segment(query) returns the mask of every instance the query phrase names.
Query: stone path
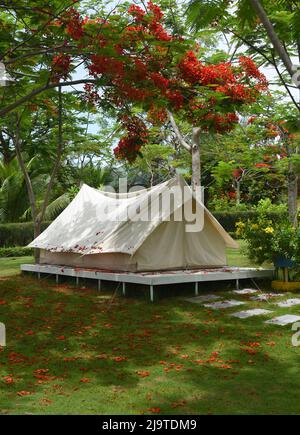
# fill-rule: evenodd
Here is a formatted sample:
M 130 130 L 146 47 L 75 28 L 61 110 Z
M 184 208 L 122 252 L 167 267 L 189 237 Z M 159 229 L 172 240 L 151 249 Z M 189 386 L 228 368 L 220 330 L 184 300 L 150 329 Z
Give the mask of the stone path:
M 288 308 L 300 305 L 300 298 L 291 298 L 284 301 L 277 302 L 275 303 L 276 298 L 286 296 L 282 293 L 263 293 L 257 294 L 259 290 L 250 288 L 246 288 L 241 290 L 234 290 L 228 293 L 238 296 L 249 295 L 254 295 L 249 298 L 250 300 L 260 302 L 268 302 L 274 306 L 282 308 Z M 184 300 L 202 305 L 206 308 L 217 310 L 228 309 L 240 306 L 241 305 L 245 305 L 247 301 L 243 302 L 235 299 L 224 300 L 224 296 L 212 294 L 206 294 Z M 274 310 L 266 309 L 256 308 L 247 310 L 234 312 L 229 314 L 232 317 L 240 319 L 245 319 L 258 316 L 270 315 Z M 300 321 L 300 315 L 292 314 L 285 314 L 266 321 L 264 323 L 269 324 L 283 326 L 295 323 L 295 322 Z
M 250 297 L 251 300 L 258 301 L 267 301 L 275 297 L 280 297 L 284 296 L 284 294 L 274 293 L 261 293 L 260 295 L 256 296 Z
M 251 310 L 242 311 L 231 314 L 231 316 L 243 319 L 255 316 L 264 315 L 272 313 L 274 311 L 262 309 L 249 309 Z
M 190 302 L 200 304 L 204 303 L 202 302 L 207 302 L 213 300 L 217 300 L 224 299 L 222 298 L 224 297 L 211 294 L 205 294 L 207 295 L 203 295 L 191 298 L 185 299 L 183 300 Z
M 232 292 L 239 295 L 243 295 L 254 294 L 258 292 L 258 290 L 256 289 L 243 289 L 241 290 L 235 290 Z
M 235 300 L 224 300 L 226 301 L 222 301 L 206 304 L 203 305 L 207 308 L 216 309 L 224 309 L 233 307 L 245 304 L 245 302 L 243 302 Z
M 289 315 L 283 315 L 272 319 L 265 322 L 265 323 L 270 324 L 278 325 L 283 326 L 294 323 L 298 321 L 300 321 L 300 316 L 295 315 L 291 315 L 287 314 Z
M 288 299 L 288 300 L 277 303 L 276 305 L 280 307 L 289 307 L 297 305 L 300 305 L 300 299 L 298 298 L 294 298 L 292 299 Z

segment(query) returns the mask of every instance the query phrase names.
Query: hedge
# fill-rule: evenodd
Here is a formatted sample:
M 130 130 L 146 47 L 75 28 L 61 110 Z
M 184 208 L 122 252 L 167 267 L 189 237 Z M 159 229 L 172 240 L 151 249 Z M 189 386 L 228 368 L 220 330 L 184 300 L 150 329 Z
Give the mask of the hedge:
M 27 247 L 11 247 L 9 248 L 0 248 L 0 256 L 1 258 L 6 257 L 13 257 L 32 256 L 34 252 L 35 251 L 31 248 Z
M 28 245 L 32 241 L 34 237 L 34 227 L 32 222 L 28 222 L 24 223 L 20 223 L 0 224 L 0 246 L 5 248 L 10 247 L 20 247 Z M 42 225 L 42 231 L 49 226 L 50 222 L 44 222 Z
M 33 222 L 25 222 L 27 223 L 22 223 L 0 224 L 0 247 L 16 247 L 25 246 L 33 240 L 34 232 Z M 221 224 L 230 234 L 234 234 L 236 229 L 236 223 L 240 221 L 244 221 L 255 218 L 257 216 L 257 212 L 253 211 L 241 211 L 237 212 L 213 212 L 214 215 Z M 284 213 L 269 213 L 270 220 L 281 221 L 284 217 Z M 44 222 L 42 226 L 43 231 L 52 222 Z
M 219 221 L 226 231 L 232 234 L 236 232 L 236 223 L 240 221 L 246 221 L 249 219 L 255 219 L 259 214 L 255 211 L 239 211 L 237 212 L 213 212 L 213 214 L 218 221 Z M 274 222 L 278 222 L 282 221 L 285 217 L 285 213 L 279 213 L 273 212 L 268 214 L 268 218 Z

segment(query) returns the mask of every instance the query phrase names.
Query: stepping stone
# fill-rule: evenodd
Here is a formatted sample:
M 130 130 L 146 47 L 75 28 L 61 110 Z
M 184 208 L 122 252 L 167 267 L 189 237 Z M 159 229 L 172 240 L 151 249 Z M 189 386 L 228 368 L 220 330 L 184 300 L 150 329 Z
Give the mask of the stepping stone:
M 224 300 L 226 301 L 222 301 L 206 304 L 203 305 L 207 308 L 216 309 L 224 309 L 233 307 L 245 304 L 244 302 L 233 300 Z
M 273 311 L 261 309 L 252 309 L 250 310 L 242 311 L 231 314 L 231 316 L 243 319 L 255 316 L 263 315 L 272 313 Z
M 208 295 L 203 295 L 191 298 L 185 299 L 184 300 L 189 302 L 202 304 L 204 302 L 214 300 L 218 300 L 223 298 L 220 296 L 215 295 L 211 294 L 206 294 Z
M 293 299 L 288 299 L 288 300 L 277 303 L 277 306 L 282 307 L 289 307 L 297 305 L 300 305 L 300 299 L 298 298 L 291 298 Z
M 282 315 L 284 316 L 280 316 L 267 321 L 264 323 L 278 325 L 280 326 L 283 326 L 294 323 L 300 320 L 300 316 L 294 315 Z
M 255 289 L 245 288 L 247 289 L 238 290 L 234 290 L 233 293 L 241 295 L 245 295 L 257 293 L 258 291 L 259 290 Z
M 267 301 L 272 298 L 275 297 L 279 297 L 284 296 L 284 294 L 274 293 L 263 293 L 257 296 L 250 297 L 251 300 L 258 301 Z

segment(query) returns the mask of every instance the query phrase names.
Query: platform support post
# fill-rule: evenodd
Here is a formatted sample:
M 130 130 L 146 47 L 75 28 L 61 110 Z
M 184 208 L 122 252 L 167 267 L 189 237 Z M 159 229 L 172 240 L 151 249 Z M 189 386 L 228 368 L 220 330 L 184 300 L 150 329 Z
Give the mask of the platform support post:
M 59 276 L 60 275 L 56 274 L 56 284 L 60 283 L 59 282 Z
M 37 274 L 39 281 L 41 279 L 41 275 L 39 271 Z
M 239 288 L 239 279 L 236 279 L 236 290 L 239 290 L 240 286 Z
M 154 289 L 153 285 L 150 285 L 150 299 L 153 304 L 154 301 Z
M 199 294 L 199 284 L 197 281 L 195 284 L 195 296 L 198 296 Z
M 79 278 L 80 277 L 76 276 L 76 285 L 78 288 L 79 284 Z
M 123 296 L 126 296 L 126 285 L 124 281 L 122 284 L 122 290 Z
M 98 290 L 100 293 L 101 289 L 101 280 L 98 280 Z

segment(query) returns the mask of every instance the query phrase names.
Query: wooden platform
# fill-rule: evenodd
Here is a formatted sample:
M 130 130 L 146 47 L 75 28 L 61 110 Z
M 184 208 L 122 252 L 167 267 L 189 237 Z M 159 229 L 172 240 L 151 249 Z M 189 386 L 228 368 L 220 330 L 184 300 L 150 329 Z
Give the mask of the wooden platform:
M 187 283 L 194 283 L 195 287 L 195 295 L 198 295 L 198 286 L 199 282 L 235 280 L 237 288 L 239 288 L 239 281 L 242 279 L 256 278 L 261 279 L 271 279 L 274 273 L 273 269 L 253 268 L 226 267 L 201 269 L 152 272 L 140 272 L 136 273 L 128 272 L 111 272 L 103 270 L 78 268 L 67 266 L 41 265 L 37 264 L 23 264 L 20 271 L 27 272 L 37 273 L 39 278 L 44 274 L 56 276 L 56 281 L 59 282 L 59 276 L 63 276 L 74 277 L 78 285 L 80 278 L 94 279 L 98 281 L 98 290 L 101 291 L 101 281 L 109 281 L 122 283 L 122 289 L 124 297 L 126 293 L 126 283 L 131 283 L 147 285 L 149 286 L 151 302 L 154 298 L 154 286 Z

